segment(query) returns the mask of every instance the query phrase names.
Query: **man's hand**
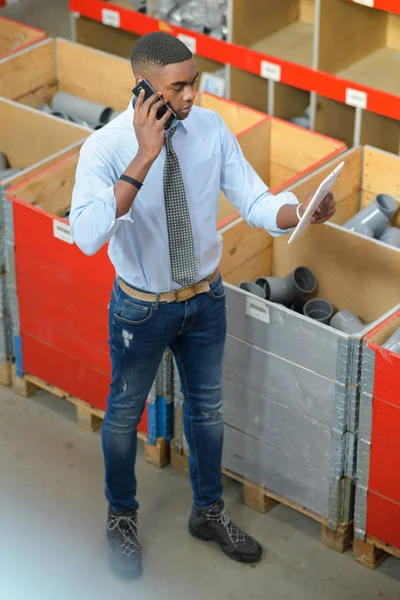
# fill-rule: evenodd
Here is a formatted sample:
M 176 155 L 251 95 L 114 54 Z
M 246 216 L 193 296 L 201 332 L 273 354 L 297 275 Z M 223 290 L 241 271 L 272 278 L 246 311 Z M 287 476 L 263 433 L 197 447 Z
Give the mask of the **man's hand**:
M 329 192 L 322 201 L 317 209 L 312 216 L 310 223 L 313 224 L 321 224 L 331 219 L 336 212 L 335 205 L 335 201 L 332 192 Z M 310 203 L 313 196 L 313 193 L 307 195 L 307 197 L 305 201 L 302 205 L 300 209 L 300 214 L 303 215 L 306 209 Z
M 164 140 L 164 126 L 171 114 L 171 110 L 169 108 L 163 117 L 158 121 L 156 115 L 158 110 L 162 105 L 166 104 L 166 100 L 160 99 L 161 93 L 154 94 L 144 102 L 144 90 L 141 90 L 135 106 L 133 123 L 138 143 L 139 149 L 138 153 L 143 159 L 153 161 L 157 158 L 161 151 Z

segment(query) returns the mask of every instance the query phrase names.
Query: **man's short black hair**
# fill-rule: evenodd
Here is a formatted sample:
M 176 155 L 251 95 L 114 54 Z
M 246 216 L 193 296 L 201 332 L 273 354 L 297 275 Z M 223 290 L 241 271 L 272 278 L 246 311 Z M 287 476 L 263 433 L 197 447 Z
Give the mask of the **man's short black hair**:
M 141 37 L 132 48 L 131 55 L 131 62 L 133 71 L 136 77 L 141 75 L 141 71 L 150 68 L 162 68 L 168 65 L 186 61 L 192 58 L 192 53 L 185 44 L 175 37 L 169 34 L 162 32 L 152 32 Z

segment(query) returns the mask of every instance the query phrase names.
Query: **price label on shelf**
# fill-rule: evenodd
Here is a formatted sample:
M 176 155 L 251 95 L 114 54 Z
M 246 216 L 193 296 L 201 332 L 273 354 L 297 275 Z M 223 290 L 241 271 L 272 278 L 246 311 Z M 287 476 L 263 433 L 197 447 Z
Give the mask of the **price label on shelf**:
M 53 231 L 54 237 L 70 244 L 74 244 L 73 240 L 72 233 L 70 226 L 65 223 L 55 220 L 53 220 Z
M 374 6 L 374 0 L 353 0 L 353 2 L 358 4 L 373 8 Z
M 269 316 L 269 309 L 265 304 L 260 301 L 256 300 L 252 298 L 246 297 L 246 314 L 251 317 L 255 318 L 269 324 L 270 319 Z
M 195 37 L 184 34 L 178 33 L 177 38 L 185 44 L 193 54 L 196 54 L 196 39 Z
M 260 64 L 260 73 L 261 77 L 277 82 L 281 81 L 281 66 L 264 60 L 262 60 Z
M 120 14 L 118 11 L 109 9 L 103 8 L 101 12 L 102 19 L 102 23 L 106 25 L 111 26 L 116 28 L 120 28 Z
M 367 107 L 368 97 L 366 92 L 358 90 L 351 88 L 346 88 L 346 97 L 345 101 L 347 105 L 353 106 L 357 108 L 366 109 Z

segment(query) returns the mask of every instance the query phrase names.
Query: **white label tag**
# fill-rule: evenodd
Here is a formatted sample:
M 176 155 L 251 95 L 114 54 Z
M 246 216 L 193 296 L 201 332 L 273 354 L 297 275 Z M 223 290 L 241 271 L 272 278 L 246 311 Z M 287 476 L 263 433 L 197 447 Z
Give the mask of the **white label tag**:
M 374 7 L 374 0 L 353 0 L 353 2 L 358 4 L 370 7 Z
M 269 310 L 267 306 L 263 303 L 252 298 L 246 297 L 246 314 L 252 317 L 260 320 L 264 322 L 269 323 L 270 319 L 269 318 Z
M 279 82 L 281 79 L 281 66 L 264 60 L 262 60 L 260 64 L 260 73 L 261 77 L 274 81 Z
M 116 28 L 120 28 L 120 13 L 117 11 L 109 9 L 103 8 L 101 12 L 102 19 L 102 23 L 106 25 L 111 26 Z
M 193 54 L 196 54 L 196 38 L 193 37 L 185 34 L 178 33 L 177 38 L 185 44 Z
M 74 244 L 71 229 L 67 224 L 53 219 L 53 231 L 54 237 L 70 244 Z
M 346 88 L 346 104 L 363 109 L 367 109 L 367 104 L 368 98 L 367 93 L 362 91 L 350 88 Z

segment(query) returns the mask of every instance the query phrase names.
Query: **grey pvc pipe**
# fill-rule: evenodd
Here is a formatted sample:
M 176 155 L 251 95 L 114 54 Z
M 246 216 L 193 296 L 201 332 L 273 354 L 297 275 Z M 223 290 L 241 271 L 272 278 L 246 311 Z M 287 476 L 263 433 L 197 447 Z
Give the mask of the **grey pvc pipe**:
M 294 117 L 290 119 L 290 122 L 306 129 L 310 129 L 310 119 L 307 117 L 301 116 L 297 116 L 299 117 Z
M 373 231 L 375 237 L 379 237 L 385 228 L 389 223 L 394 214 L 398 210 L 399 205 L 394 198 L 386 194 L 378 194 L 372 203 L 360 211 L 343 225 L 344 228 L 360 233 L 362 233 L 361 229 L 367 227 Z
M 379 239 L 383 242 L 387 244 L 395 247 L 400 248 L 400 229 L 396 227 L 387 227 L 380 236 Z
M 67 114 L 73 121 L 84 123 L 93 128 L 101 124 L 104 124 L 108 122 L 113 111 L 110 107 L 94 102 L 82 99 L 66 92 L 60 91 L 55 94 L 52 100 L 52 109 L 58 112 Z
M 7 169 L 7 166 L 8 162 L 5 154 L 1 152 L 0 153 L 0 171 L 3 171 Z
M 336 313 L 332 318 L 330 322 L 330 326 L 342 332 L 350 334 L 354 334 L 362 331 L 365 327 L 364 323 L 352 312 L 348 310 L 341 310 Z
M 392 352 L 400 354 L 400 327 L 386 342 L 383 346 L 386 349 L 391 351 Z
M 256 284 L 263 288 L 265 294 L 265 298 L 273 302 L 290 305 L 297 300 L 301 299 L 307 294 L 314 292 L 317 287 L 317 280 L 311 270 L 306 267 L 298 267 L 283 278 L 273 277 L 261 277 L 256 280 Z
M 307 301 L 303 310 L 305 316 L 324 324 L 329 324 L 334 312 L 332 304 L 325 300 L 317 298 Z
M 258 285 L 255 283 L 248 281 L 244 281 L 239 284 L 239 288 L 251 293 L 261 298 L 265 299 L 265 293 L 263 289 Z
M 301 300 L 297 300 L 290 305 L 290 309 L 298 313 L 303 314 L 304 314 L 304 306 L 306 302 L 304 299 L 299 299 Z

